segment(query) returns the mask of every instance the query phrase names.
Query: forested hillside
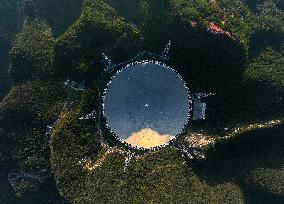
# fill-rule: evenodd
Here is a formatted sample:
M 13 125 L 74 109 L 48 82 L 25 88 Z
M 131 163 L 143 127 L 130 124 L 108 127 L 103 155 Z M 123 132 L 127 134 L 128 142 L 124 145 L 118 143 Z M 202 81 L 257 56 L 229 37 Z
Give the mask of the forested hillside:
M 0 203 L 189 203 L 284 203 L 284 129 L 284 2 L 279 0 L 96 0 L 0 0 L 0 167 Z M 93 121 L 78 120 L 81 116 L 89 113 L 98 107 L 98 94 L 93 84 L 103 69 L 101 61 L 102 51 L 116 63 L 129 60 L 144 50 L 160 53 L 171 39 L 172 44 L 168 65 L 177 69 L 192 92 L 209 92 L 217 94 L 207 99 L 208 112 L 206 120 L 189 124 L 188 131 L 172 145 L 155 152 L 148 153 L 131 160 L 126 171 L 123 166 L 128 152 L 122 147 L 117 147 L 106 139 L 107 135 L 101 135 Z M 191 159 L 183 157 L 176 147 L 181 144 L 188 145 L 188 139 L 200 135 L 213 141 L 215 148 L 208 148 L 203 159 Z M 75 92 L 63 84 L 67 78 L 79 83 L 84 81 L 86 85 L 84 92 Z M 48 126 L 56 122 L 52 132 L 48 132 Z

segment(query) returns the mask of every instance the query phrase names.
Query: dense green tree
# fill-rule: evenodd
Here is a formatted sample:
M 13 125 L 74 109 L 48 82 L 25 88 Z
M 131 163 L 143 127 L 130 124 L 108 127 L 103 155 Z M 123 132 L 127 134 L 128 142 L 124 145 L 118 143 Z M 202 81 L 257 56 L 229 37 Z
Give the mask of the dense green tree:
M 83 0 L 48 0 L 50 1 L 42 0 L 33 0 L 33 3 L 38 17 L 45 20 L 51 27 L 54 34 L 57 36 L 65 31 L 69 26 L 73 24 L 73 23 L 80 14 L 82 4 Z
M 0 124 L 1 154 L 16 162 L 18 168 L 43 175 L 48 173 L 49 165 L 48 159 L 49 155 L 48 135 L 45 134 L 47 125 L 54 120 L 54 118 L 59 112 L 63 102 L 61 100 L 64 95 L 58 86 L 42 81 L 29 81 L 27 83 L 13 87 L 9 94 L 0 104 Z
M 12 79 L 15 84 L 30 79 L 40 78 L 41 79 L 50 79 L 53 74 L 53 66 L 54 54 L 53 50 L 54 46 L 54 41 L 50 27 L 46 23 L 35 20 L 24 25 L 22 32 L 17 34 L 11 48 L 10 53 L 10 63 L 11 63 L 9 71 Z
M 49 180 L 35 187 L 25 179 L 21 182 L 23 190 L 32 192 L 23 195 L 22 199 L 13 197 L 13 192 L 7 180 L 7 175 L 12 169 L 25 171 L 42 176 L 50 173 L 50 159 L 59 191 L 72 203 L 141 203 L 145 202 L 162 203 L 168 202 L 189 203 L 283 203 L 283 124 L 264 129 L 262 125 L 254 130 L 247 130 L 245 125 L 270 120 L 283 119 L 284 102 L 283 53 L 284 32 L 283 21 L 283 2 L 279 0 L 198 0 L 68 0 L 22 0 L 0 0 L 0 98 L 7 93 L 8 48 L 13 41 L 10 52 L 11 76 L 15 85 L 7 96 L 0 104 L 0 166 L 0 196 L 0 203 L 43 203 L 51 197 L 58 196 L 54 184 Z M 70 77 L 76 80 L 93 81 L 95 76 L 102 70 L 100 53 L 105 52 L 115 63 L 129 59 L 143 49 L 160 53 L 169 40 L 172 40 L 169 65 L 178 70 L 192 91 L 217 92 L 216 96 L 207 99 L 207 119 L 198 123 L 191 122 L 190 127 L 214 136 L 220 141 L 204 161 L 184 163 L 178 151 L 170 147 L 144 155 L 137 159 L 131 160 L 126 172 L 123 171 L 125 156 L 112 149 L 107 134 L 100 135 L 93 121 L 86 121 L 77 119 L 98 108 L 97 92 L 87 83 L 88 88 L 81 98 L 77 92 L 68 98 L 75 99 L 78 105 L 57 123 L 51 138 L 52 154 L 50 158 L 49 138 L 45 133 L 47 124 L 53 120 L 59 113 L 65 97 L 65 90 L 53 80 L 55 75 L 60 80 Z M 221 137 L 227 134 L 224 129 L 237 126 L 246 130 L 239 133 L 230 134 L 230 138 L 224 141 Z M 212 31 L 212 21 L 215 27 L 220 32 Z M 35 199 L 30 199 L 33 193 Z M 52 36 L 59 36 L 56 40 Z
M 283 124 L 268 128 L 258 128 L 254 130 L 248 130 L 238 134 L 233 138 L 224 141 L 217 144 L 214 152 L 212 152 L 205 162 L 198 164 L 196 171 L 202 178 L 211 183 L 217 183 L 227 181 L 238 183 L 242 188 L 247 201 L 250 202 L 256 203 L 264 201 L 267 203 L 278 203 L 277 200 L 281 201 L 284 195 L 282 180 L 284 173 L 283 169 L 284 159 L 284 149 L 282 148 L 284 141 L 282 134 L 284 128 Z M 251 193 L 254 191 L 259 193 Z M 277 195 L 276 197 L 272 195 Z
M 101 0 L 96 0 L 92 1 L 86 1 L 81 15 L 77 21 L 61 36 L 57 39 L 55 51 L 56 53 L 56 71 L 58 75 L 63 78 L 71 77 L 80 80 L 87 79 L 93 75 L 89 65 L 93 60 L 100 62 L 102 52 L 106 52 L 106 54 L 117 51 L 116 59 L 120 60 L 124 57 L 129 56 L 139 46 L 137 43 L 140 39 L 140 33 L 138 29 L 125 22 L 122 18 L 118 16 L 114 9 Z
M 2 99 L 7 93 L 10 87 L 10 79 L 8 73 L 9 64 L 8 57 L 8 51 L 15 34 L 21 30 L 25 22 L 33 21 L 37 18 L 47 22 L 51 26 L 53 34 L 58 35 L 65 31 L 70 24 L 78 17 L 81 9 L 82 0 L 77 0 L 67 1 L 63 0 L 57 1 L 33 0 L 1 0 L 0 3 L 0 62 L 1 60 L 0 69 L 0 99 Z
M 49 160 L 50 158 L 49 135 L 46 134 L 47 126 L 52 123 L 59 113 L 63 105 L 63 99 L 65 94 L 61 87 L 57 84 L 52 84 L 48 82 L 35 80 L 13 87 L 10 92 L 0 104 L 0 163 L 1 167 L 0 172 L 0 203 L 38 203 L 51 201 L 52 203 L 61 202 L 52 177 L 50 177 L 51 172 Z M 28 179 L 23 179 L 20 188 L 21 193 L 16 197 L 11 185 L 8 181 L 8 173 L 12 172 L 25 172 L 43 178 L 42 182 Z
M 111 153 L 110 149 L 102 146 L 101 145 L 104 140 L 97 134 L 92 123 L 78 120 L 79 115 L 77 110 L 69 114 L 56 126 L 52 136 L 53 151 L 51 160 L 56 179 L 59 189 L 71 203 L 110 203 L 114 202 L 119 203 L 172 203 L 176 202 L 181 203 L 230 203 L 235 202 L 240 203 L 244 202 L 242 193 L 238 186 L 230 182 L 224 182 L 217 185 L 213 186 L 203 181 L 195 174 L 191 166 L 185 165 L 178 151 L 171 148 L 167 148 L 160 151 L 144 155 L 137 159 L 132 160 L 126 172 L 123 172 L 125 156 L 115 151 Z M 91 170 L 86 168 L 83 159 L 88 157 L 90 155 L 91 163 L 100 165 Z
M 37 18 L 47 22 L 51 27 L 54 34 L 58 35 L 64 32 L 73 22 L 79 15 L 81 10 L 82 0 L 68 0 L 70 1 L 62 0 L 57 1 L 53 0 L 49 1 L 41 0 L 26 0 L 20 1 L 15 0 L 12 2 L 17 3 L 17 7 L 15 7 L 18 13 L 18 23 L 20 27 L 27 21 L 32 21 Z
M 249 79 L 259 81 L 266 81 L 276 85 L 283 89 L 284 87 L 284 74 L 283 70 L 284 62 L 284 53 L 280 51 L 281 52 L 278 52 L 270 48 L 268 48 L 254 58 L 252 60 L 248 67 L 247 71 L 246 69 L 245 76 Z

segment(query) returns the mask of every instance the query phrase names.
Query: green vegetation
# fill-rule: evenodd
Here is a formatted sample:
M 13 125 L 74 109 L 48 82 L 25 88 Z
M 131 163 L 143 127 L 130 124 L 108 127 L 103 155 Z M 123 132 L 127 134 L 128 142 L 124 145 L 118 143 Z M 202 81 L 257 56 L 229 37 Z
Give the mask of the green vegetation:
M 32 1 L 37 12 L 37 17 L 40 17 L 41 19 L 45 19 L 47 22 L 52 28 L 53 33 L 57 36 L 63 33 L 69 26 L 73 24 L 76 19 L 80 14 L 81 9 L 83 0 L 67 0 L 69 1 L 61 0 L 51 0 L 47 1 L 43 0 L 34 0 Z
M 158 203 L 221 203 L 243 203 L 243 196 L 241 191 L 238 186 L 230 182 L 225 182 L 215 185 L 211 185 L 198 177 L 194 172 L 191 165 L 183 165 L 179 153 L 175 150 L 169 148 L 144 157 L 132 163 L 128 170 L 128 182 L 130 202 L 128 203 L 139 203 L 143 202 Z
M 245 74 L 246 78 L 256 81 L 266 81 L 271 83 L 272 84 L 279 86 L 279 88 L 284 88 L 284 75 L 283 71 L 284 61 L 284 52 L 278 52 L 270 48 L 268 48 L 265 50 L 256 57 L 252 59 L 252 61 L 247 69 L 246 68 Z
M 283 197 L 284 193 L 283 183 L 284 177 L 284 173 L 283 169 L 279 168 L 260 168 L 251 172 L 249 176 L 249 181 L 248 183 L 254 188 L 259 189 L 262 191 L 267 192 L 278 195 Z
M 283 183 L 284 176 L 283 123 L 261 127 L 264 122 L 283 118 L 284 73 L 283 68 L 284 16 L 282 0 L 258 1 L 210 0 L 84 0 L 57 1 L 35 0 L 0 0 L 0 100 L 6 95 L 0 104 L 0 163 L 1 167 L 0 172 L 0 203 L 44 203 L 51 199 L 50 203 L 63 203 L 53 182 L 53 176 L 39 183 L 25 179 L 21 181 L 21 194 L 16 196 L 7 179 L 7 174 L 13 170 L 19 170 L 41 176 L 50 175 L 52 167 L 57 188 L 71 203 L 283 203 L 284 194 Z M 169 65 L 178 70 L 193 92 L 215 92 L 216 96 L 206 99 L 208 109 L 207 120 L 189 124 L 193 130 L 204 132 L 218 140 L 215 151 L 210 151 L 204 161 L 193 161 L 185 163 L 179 152 L 170 147 L 131 160 L 126 172 L 123 172 L 125 157 L 123 148 L 112 147 L 107 135 L 100 135 L 93 121 L 83 121 L 78 118 L 98 108 L 98 95 L 91 82 L 96 78 L 103 68 L 100 63 L 102 51 L 116 63 L 130 59 L 143 49 L 160 53 L 169 40 L 172 40 Z M 70 94 L 60 85 L 67 78 L 87 82 L 87 92 Z M 49 136 L 45 134 L 46 128 L 59 115 L 61 119 L 56 125 L 51 138 L 53 152 L 50 153 Z M 61 110 L 66 99 L 76 100 L 71 111 Z M 223 34 L 212 33 L 208 28 L 213 21 L 218 28 L 224 30 Z M 240 131 L 225 139 L 228 134 L 224 129 L 238 127 Z M 9 63 L 11 79 L 14 85 L 7 96 L 10 83 L 8 72 Z M 249 124 L 258 124 L 251 129 Z M 94 66 L 89 65 L 94 60 Z
M 42 21 L 46 21 L 52 28 L 53 33 L 56 35 L 63 33 L 74 21 L 78 17 L 80 13 L 82 4 L 82 0 L 71 0 L 67 1 L 61 0 L 59 1 L 51 0 L 47 2 L 44 0 L 2 0 L 1 5 L 5 6 L 13 10 L 13 16 L 14 20 L 11 22 L 17 25 L 17 29 L 21 29 L 24 23 L 28 21 L 32 21 L 36 19 L 40 19 Z
M 241 133 L 228 140 L 222 141 L 217 144 L 215 151 L 210 154 L 206 161 L 200 163 L 196 163 L 196 173 L 208 182 L 212 183 L 229 182 L 237 183 L 242 189 L 245 199 L 250 203 L 264 202 L 260 199 L 268 199 L 267 203 L 272 203 L 273 199 L 277 199 L 273 195 L 283 196 L 282 186 L 280 181 L 283 176 L 284 151 L 282 147 L 284 143 L 283 136 L 283 123 L 280 125 L 268 128 L 260 128 L 253 130 L 248 130 Z M 259 191 L 264 195 L 257 198 L 260 194 L 253 194 L 252 191 Z
M 57 1 L 33 0 L 1 0 L 0 3 L 0 69 L 0 99 L 2 99 L 8 92 L 11 85 L 10 78 L 8 74 L 9 64 L 9 49 L 14 38 L 16 33 L 20 31 L 23 28 L 24 24 L 29 24 L 30 21 L 34 21 L 36 19 L 41 19 L 38 21 L 46 21 L 52 29 L 52 34 L 58 35 L 65 31 L 70 24 L 78 17 L 81 9 L 82 0 Z M 36 33 L 32 33 L 34 34 L 30 37 L 35 37 Z M 40 40 L 43 42 L 43 39 Z
M 124 203 L 159 202 L 204 203 L 252 203 L 256 202 L 281 203 L 282 192 L 278 185 L 282 177 L 283 151 L 283 140 L 282 136 L 283 126 L 268 125 L 263 128 L 259 125 L 242 129 L 230 139 L 218 142 L 215 151 L 210 153 L 207 159 L 201 162 L 192 162 L 184 164 L 179 152 L 171 148 L 167 148 L 153 153 L 147 154 L 137 159 L 133 159 L 125 173 L 123 169 L 125 156 L 117 152 L 108 155 L 104 161 L 99 166 L 92 170 L 86 169 L 86 165 L 81 159 L 90 157 L 90 162 L 94 164 L 104 156 L 107 150 L 100 145 L 105 141 L 98 135 L 91 121 L 85 122 L 79 120 L 80 115 L 84 115 L 82 108 L 87 111 L 92 105 L 89 101 L 94 101 L 93 92 L 89 90 L 85 95 L 80 108 L 64 117 L 53 132 L 52 139 L 53 147 L 52 164 L 59 189 L 72 203 L 85 203 L 91 200 L 99 203 L 112 202 Z M 268 169 L 262 173 L 262 168 Z
M 175 149 L 169 148 L 150 154 L 146 155 L 141 158 L 132 161 L 126 172 L 123 172 L 124 156 L 115 152 L 107 156 L 103 163 L 94 170 L 83 169 L 84 165 L 79 163 L 87 154 L 98 155 L 91 160 L 94 164 L 106 151 L 99 147 L 101 139 L 95 132 L 92 124 L 82 122 L 78 119 L 79 115 L 74 112 L 65 117 L 57 126 L 52 137 L 53 148 L 52 160 L 52 164 L 59 189 L 70 201 L 77 203 L 87 203 L 95 201 L 98 203 L 139 203 L 143 202 L 158 203 L 173 202 L 186 203 L 190 202 L 197 203 L 220 203 L 221 201 L 225 203 L 243 203 L 243 197 L 241 191 L 237 185 L 229 182 L 224 183 L 213 186 L 203 181 L 196 175 L 191 167 L 183 164 L 183 160 Z
M 0 174 L 0 195 L 1 193 L 0 203 L 37 203 L 49 200 L 60 201 L 60 198 L 55 188 L 54 181 L 49 176 L 51 172 L 49 160 L 50 158 L 49 137 L 46 133 L 46 127 L 58 114 L 62 106 L 62 100 L 64 96 L 64 92 L 60 88 L 60 86 L 42 81 L 29 81 L 24 84 L 13 87 L 10 92 L 0 104 L 0 140 L 1 158 L 0 163 L 1 167 Z M 7 179 L 9 173 L 14 171 L 18 172 L 20 171 L 44 178 L 43 182 L 39 182 L 35 180 L 25 179 L 21 181 L 20 192 L 15 198 L 15 194 Z
M 16 167 L 23 171 L 32 172 L 38 175 L 45 175 L 49 173 L 49 144 L 48 146 L 49 137 L 45 134 L 47 125 L 57 116 L 62 106 L 62 100 L 65 93 L 56 85 L 41 81 L 30 81 L 24 84 L 14 87 L 6 98 L 0 103 L 0 116 L 1 154 L 8 160 L 10 160 L 16 163 Z
M 116 52 L 117 60 L 122 60 L 122 56 L 126 57 L 137 52 L 137 42 L 140 38 L 139 30 L 126 23 L 122 18 L 117 15 L 114 9 L 109 6 L 102 0 L 98 0 L 94 1 L 86 1 L 81 15 L 77 21 L 61 36 L 57 39 L 55 51 L 56 53 L 56 62 L 55 66 L 59 77 L 64 78 L 68 76 L 77 80 L 81 80 L 90 78 L 94 72 L 89 66 L 92 60 L 101 61 L 101 52 L 106 52 L 107 54 Z
M 15 193 L 12 188 L 7 179 L 7 175 L 5 174 L 1 171 L 0 174 L 0 194 L 1 192 L 0 202 L 4 204 L 23 204 L 30 203 L 28 204 L 49 203 L 58 203 L 62 204 L 66 203 L 61 197 L 58 193 L 55 185 L 53 180 L 47 178 L 44 182 L 40 183 L 32 182 L 28 180 L 22 180 L 21 185 L 21 189 L 26 192 L 23 192 L 15 196 Z M 1 167 L 3 166 L 1 163 Z
M 75 112 L 65 116 L 55 128 L 52 138 L 53 152 L 51 161 L 57 183 L 57 185 L 62 193 L 69 199 L 76 200 L 78 195 L 78 192 L 82 194 L 90 192 L 86 191 L 81 191 L 80 188 L 85 186 L 84 182 L 86 178 L 87 174 L 83 170 L 79 162 L 85 156 L 89 153 L 98 152 L 98 149 L 92 147 L 96 147 L 100 144 L 99 141 L 99 136 L 95 132 L 93 124 L 89 123 L 84 123 L 77 118 L 81 117 Z M 71 188 L 64 188 L 68 186 Z
M 37 20 L 31 22 L 24 25 L 22 32 L 16 35 L 14 42 L 10 51 L 10 63 L 11 63 L 9 71 L 12 79 L 15 84 L 25 81 L 29 79 L 50 79 L 53 75 L 53 68 L 54 52 L 53 54 L 54 39 L 53 39 L 50 27 L 46 24 Z

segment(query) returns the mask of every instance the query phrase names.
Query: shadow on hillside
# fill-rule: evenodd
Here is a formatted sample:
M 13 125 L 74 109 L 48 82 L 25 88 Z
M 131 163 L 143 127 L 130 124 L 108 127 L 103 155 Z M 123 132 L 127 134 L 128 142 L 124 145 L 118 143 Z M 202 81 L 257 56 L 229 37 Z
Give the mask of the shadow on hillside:
M 82 70 L 82 76 L 86 76 L 87 79 L 92 80 L 94 75 L 94 69 L 86 66 L 92 61 L 101 62 L 101 52 L 104 52 L 115 63 L 128 60 L 135 55 L 138 51 L 147 50 L 152 52 L 161 53 L 170 39 L 172 42 L 172 48 L 170 52 L 170 58 L 169 65 L 178 70 L 185 80 L 192 91 L 209 91 L 213 92 L 235 86 L 241 77 L 245 66 L 247 53 L 242 43 L 237 39 L 233 39 L 223 34 L 214 34 L 210 32 L 203 22 L 196 22 L 196 26 L 189 21 L 173 14 L 168 1 L 144 1 L 145 5 L 140 5 L 139 9 L 128 11 L 123 8 L 131 8 L 134 6 L 129 6 L 130 1 L 125 1 L 122 5 L 110 0 L 110 5 L 114 7 L 118 16 L 112 16 L 111 20 L 115 21 L 118 17 L 123 17 L 126 24 L 122 31 L 116 32 L 115 26 L 110 23 L 114 28 L 111 30 L 104 25 L 100 25 L 93 19 L 81 19 L 76 22 L 76 26 L 70 28 L 69 33 L 76 33 L 76 35 L 68 35 L 68 33 L 60 37 L 56 46 L 55 65 L 58 69 L 59 75 L 66 76 L 72 74 L 68 67 L 72 67 L 71 71 Z M 103 31 L 98 32 L 97 26 Z M 140 34 L 133 34 L 138 30 Z M 136 19 L 137 13 L 141 14 Z M 108 33 L 116 33 L 113 36 Z M 100 12 L 104 13 L 107 11 L 103 10 Z M 135 0 L 135 4 L 140 3 Z
M 243 44 L 238 39 L 234 39 L 222 34 L 213 34 L 199 21 L 195 26 L 190 20 L 184 19 L 175 15 L 168 15 L 172 12 L 169 6 L 169 1 L 145 1 L 149 6 L 144 8 L 140 5 L 140 10 L 125 11 L 130 1 L 125 1 L 124 4 L 118 4 L 111 0 L 109 0 L 110 4 L 119 14 L 139 28 L 144 38 L 142 48 L 158 53 L 161 52 L 168 40 L 172 40 L 172 47 L 170 51 L 170 60 L 168 64 L 178 71 L 186 81 L 187 85 L 192 92 L 212 92 L 218 95 L 206 99 L 207 105 L 207 120 L 190 123 L 191 127 L 204 130 L 210 134 L 224 134 L 224 128 L 231 128 L 238 124 L 242 125 L 271 120 L 283 116 L 284 105 L 283 100 L 280 96 L 284 95 L 284 90 L 271 82 L 257 81 L 244 81 L 243 73 L 247 65 L 247 57 L 256 55 L 269 46 L 277 50 L 281 49 L 282 35 L 275 31 L 259 31 L 253 34 L 250 43 L 249 54 L 246 50 Z M 119 53 L 121 47 L 117 47 L 111 53 Z M 257 5 L 257 1 L 248 3 L 253 8 Z M 134 18 L 135 14 L 140 13 L 144 18 Z
M 11 204 L 15 203 L 20 204 L 30 203 L 31 204 L 42 203 L 67 204 L 67 202 L 62 198 L 57 190 L 55 182 L 53 176 L 46 179 L 41 183 L 33 190 L 31 183 L 27 184 L 24 184 L 19 188 L 24 189 L 24 193 L 18 196 L 13 189 L 11 184 L 9 183 L 8 176 L 9 173 L 15 171 L 16 163 L 12 162 L 6 158 L 1 158 L 0 164 L 1 168 L 0 169 L 0 203 Z
M 248 81 L 239 84 L 239 87 L 233 88 L 230 90 L 225 90 L 222 92 L 217 92 L 217 95 L 208 98 L 204 100 L 207 104 L 206 120 L 191 123 L 191 127 L 205 130 L 209 134 L 213 135 L 216 134 L 220 135 L 225 134 L 224 128 L 230 128 L 241 125 L 260 123 L 264 121 L 266 122 L 272 120 L 283 117 L 284 109 L 283 97 L 284 93 L 284 89 L 269 82 L 253 81 Z
M 244 2 L 251 10 L 256 11 L 257 6 L 258 2 L 257 0 L 244 0 Z
M 238 184 L 244 193 L 245 200 L 249 203 L 261 199 L 275 199 L 275 204 L 282 199 L 277 197 L 272 194 L 255 189 L 252 190 L 247 183 L 248 173 L 259 168 L 265 168 L 281 170 L 284 164 L 284 139 L 283 135 L 284 129 L 284 125 L 279 125 L 272 128 L 260 129 L 246 132 L 228 140 L 217 143 L 215 151 L 210 153 L 206 161 L 193 163 L 193 168 L 195 172 L 200 178 L 202 180 L 204 180 L 209 184 L 214 186 L 225 182 L 232 182 Z M 272 180 L 274 175 L 270 175 Z M 274 181 L 274 185 L 279 184 Z
M 249 48 L 249 54 L 250 58 L 252 58 L 259 55 L 259 54 L 267 48 L 269 47 L 275 50 L 280 51 L 282 50 L 283 44 L 282 42 L 284 41 L 284 37 L 283 33 L 274 31 L 275 30 L 267 30 L 269 31 L 264 30 L 260 30 L 256 32 L 251 36 Z
M 0 68 L 0 82 L 1 80 L 0 87 L 0 101 L 3 99 L 8 92 L 10 88 L 11 84 L 10 79 L 8 72 L 9 63 L 8 58 L 8 52 L 9 42 L 4 40 L 0 39 L 0 43 L 2 44 L 0 48 L 0 63 L 1 61 Z

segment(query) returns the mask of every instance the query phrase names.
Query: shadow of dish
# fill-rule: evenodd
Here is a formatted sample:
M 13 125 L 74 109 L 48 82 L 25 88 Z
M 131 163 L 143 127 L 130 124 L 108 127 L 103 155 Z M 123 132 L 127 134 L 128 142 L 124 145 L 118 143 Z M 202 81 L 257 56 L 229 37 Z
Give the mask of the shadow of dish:
M 284 91 L 283 87 L 276 85 L 271 82 L 263 82 L 252 80 L 250 80 L 243 83 L 237 88 L 235 88 L 230 91 L 226 91 L 222 93 L 218 93 L 213 97 L 206 98 L 206 104 L 208 104 L 206 112 L 206 120 L 193 123 L 190 124 L 192 128 L 198 128 L 204 130 L 209 134 L 222 136 L 227 133 L 225 129 L 240 125 L 242 126 L 248 124 L 260 123 L 266 121 L 274 120 L 278 118 L 282 118 L 284 108 L 283 97 Z

